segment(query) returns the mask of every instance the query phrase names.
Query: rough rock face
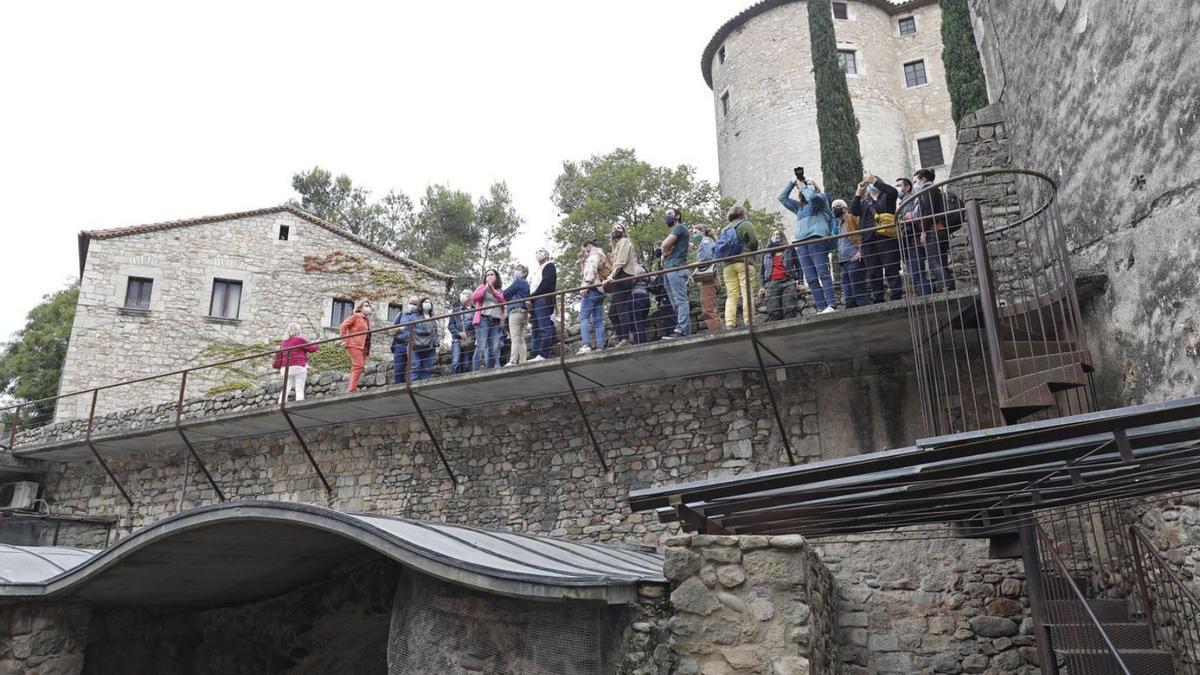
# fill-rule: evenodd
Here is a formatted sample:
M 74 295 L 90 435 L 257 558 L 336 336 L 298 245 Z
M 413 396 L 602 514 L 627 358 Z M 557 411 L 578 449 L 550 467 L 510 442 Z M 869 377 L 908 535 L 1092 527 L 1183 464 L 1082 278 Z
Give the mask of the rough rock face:
M 665 541 L 667 555 L 676 560 L 687 560 L 689 564 L 672 566 L 669 576 L 676 587 L 670 597 L 676 614 L 670 619 L 671 649 L 678 659 L 678 673 L 761 673 L 773 675 L 834 674 L 838 649 L 834 637 L 835 613 L 833 578 L 803 536 L 714 536 L 697 534 L 672 536 Z
M 1001 3 L 972 0 L 975 36 L 983 54 L 991 101 L 1002 103 L 1012 165 L 1042 171 L 1059 182 L 1062 213 L 1077 267 L 1101 267 L 1110 278 L 1105 294 L 1084 308 L 1090 348 L 1098 359 L 1096 377 L 1101 404 L 1107 407 L 1195 395 L 1197 380 L 1200 280 L 1194 272 L 1200 260 L 1200 154 L 1195 153 L 1195 139 L 1200 131 L 1200 80 L 1193 75 L 1200 66 L 1200 54 L 1190 37 L 1200 30 L 1200 5 L 1139 0 L 1112 7 L 1088 0 L 1057 0 L 1053 3 Z

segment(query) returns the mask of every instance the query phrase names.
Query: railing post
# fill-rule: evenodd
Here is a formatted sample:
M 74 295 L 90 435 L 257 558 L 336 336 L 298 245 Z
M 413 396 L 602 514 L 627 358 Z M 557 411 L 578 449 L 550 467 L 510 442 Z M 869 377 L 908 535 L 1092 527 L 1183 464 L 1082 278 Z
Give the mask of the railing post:
M 981 213 L 978 201 L 973 199 L 965 203 L 965 223 L 967 227 L 977 274 L 980 296 L 980 305 L 983 317 L 983 332 L 986 338 L 989 362 L 993 372 L 995 390 L 1001 406 L 1007 397 L 1007 391 L 999 331 L 998 311 L 993 276 L 984 233 Z
M 18 428 L 22 406 L 21 404 L 18 404 L 15 409 L 12 418 L 10 433 L 9 452 L 15 452 L 15 448 L 16 436 Z
M 1050 632 L 1046 622 L 1046 598 L 1042 581 L 1037 536 L 1034 525 L 1026 524 L 1019 528 L 1019 535 L 1022 551 L 1022 560 L 1028 587 L 1028 593 L 1034 625 L 1034 632 L 1039 658 L 1039 664 L 1042 675 L 1057 675 L 1058 671 L 1056 659 L 1050 640 Z
M 1146 582 L 1146 572 L 1143 564 L 1140 545 L 1137 535 L 1136 526 L 1129 526 L 1128 534 L 1131 544 L 1131 554 L 1134 560 L 1135 570 L 1139 590 L 1143 598 L 1144 608 L 1146 615 L 1145 619 L 1149 629 L 1152 649 L 1158 649 L 1158 638 L 1155 631 L 1154 620 L 1154 601 L 1148 590 Z
M 187 436 L 182 426 L 182 408 L 185 394 L 188 371 L 182 371 L 177 403 L 176 429 L 192 457 L 221 502 L 228 501 L 219 487 Z
M 86 432 L 86 442 L 97 461 L 131 508 L 133 507 L 134 503 L 122 485 L 98 451 L 92 439 L 95 413 L 97 405 L 99 389 L 92 389 L 92 397 Z

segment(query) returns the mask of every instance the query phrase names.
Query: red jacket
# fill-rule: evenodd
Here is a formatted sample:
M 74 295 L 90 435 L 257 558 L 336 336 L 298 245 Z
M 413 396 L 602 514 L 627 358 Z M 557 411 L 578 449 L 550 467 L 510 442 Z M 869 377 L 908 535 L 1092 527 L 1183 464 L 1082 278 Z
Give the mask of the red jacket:
M 280 351 L 276 352 L 273 367 L 277 369 L 282 368 L 286 365 L 293 367 L 307 367 L 308 361 L 308 354 L 317 351 L 321 345 L 311 344 L 303 336 L 294 336 L 283 341 L 280 346 Z

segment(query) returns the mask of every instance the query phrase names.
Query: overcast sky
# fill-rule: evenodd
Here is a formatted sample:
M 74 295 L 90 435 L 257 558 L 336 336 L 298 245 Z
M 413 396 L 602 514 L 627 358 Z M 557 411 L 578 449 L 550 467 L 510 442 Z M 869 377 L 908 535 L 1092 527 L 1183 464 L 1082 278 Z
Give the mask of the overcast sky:
M 653 163 L 695 165 L 704 179 L 717 180 L 713 103 L 698 68 L 701 51 L 716 29 L 753 0 L 628 0 L 292 2 L 8 2 L 0 6 L 0 192 L 3 196 L 0 271 L 0 341 L 7 339 L 42 295 L 64 286 L 78 275 L 77 234 L 81 229 L 108 228 L 273 206 L 291 198 L 290 175 L 316 164 L 350 176 L 379 195 L 394 187 L 417 199 L 428 183 L 444 183 L 479 194 L 494 180 L 507 180 L 527 228 L 518 242 L 519 253 L 533 250 L 557 215 L 548 197 L 562 162 L 628 146 Z

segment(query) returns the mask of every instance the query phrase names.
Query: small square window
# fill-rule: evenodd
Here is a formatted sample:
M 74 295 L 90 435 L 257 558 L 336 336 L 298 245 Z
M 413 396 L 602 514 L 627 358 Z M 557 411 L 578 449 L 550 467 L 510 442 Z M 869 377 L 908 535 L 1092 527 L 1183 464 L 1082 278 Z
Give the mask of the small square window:
M 917 86 L 922 85 L 927 83 L 927 79 L 925 65 L 923 60 L 916 61 L 904 64 L 904 70 L 906 86 L 911 88 Z
M 403 306 L 400 302 L 388 304 L 388 322 L 393 325 L 403 312 Z
M 331 323 L 332 327 L 339 327 L 346 319 L 350 317 L 354 310 L 354 301 L 346 299 L 336 298 L 332 302 Z
M 845 74 L 858 74 L 858 70 L 855 50 L 838 50 L 837 55 L 838 63 Z
M 290 232 L 290 226 L 282 225 L 279 229 L 279 240 L 284 241 L 289 240 Z
M 721 98 L 722 116 L 728 116 L 730 108 L 730 95 L 728 91 L 727 91 L 722 94 Z
M 726 49 L 723 44 L 718 51 L 718 60 L 720 64 L 724 64 L 726 59 Z
M 901 36 L 913 35 L 917 32 L 916 28 L 915 17 L 910 17 L 899 18 L 899 32 Z
M 124 308 L 143 310 L 149 310 L 153 284 L 153 280 L 148 278 L 130 277 L 127 284 L 127 290 L 124 303 Z
M 833 14 L 835 19 L 844 20 L 848 20 L 848 8 L 846 2 L 833 2 L 832 4 Z
M 917 140 L 920 163 L 922 168 L 936 167 L 944 165 L 944 158 L 941 145 L 940 136 L 931 136 L 933 137 L 922 138 Z
M 242 281 L 214 279 L 209 316 L 214 318 L 233 319 L 238 319 L 240 311 L 240 302 L 242 294 Z

